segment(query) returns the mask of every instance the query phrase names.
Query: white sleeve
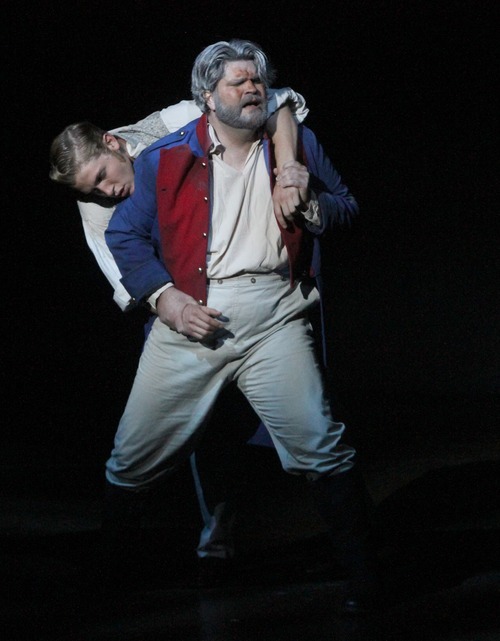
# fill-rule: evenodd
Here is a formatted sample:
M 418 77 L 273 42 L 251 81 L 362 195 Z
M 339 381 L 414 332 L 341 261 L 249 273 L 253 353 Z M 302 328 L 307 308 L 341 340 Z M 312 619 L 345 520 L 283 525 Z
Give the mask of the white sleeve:
M 120 272 L 108 247 L 105 240 L 104 234 L 115 207 L 104 207 L 95 203 L 78 201 L 78 206 L 81 217 L 86 240 L 88 245 L 94 256 L 101 270 L 108 280 L 114 290 L 113 299 L 124 312 L 132 300 L 132 298 L 120 282 L 121 276 Z
M 267 93 L 268 101 L 268 114 L 271 115 L 281 107 L 286 104 L 289 106 L 294 116 L 298 123 L 303 122 L 309 113 L 304 97 L 289 87 L 277 89 L 268 89 Z
M 176 104 L 163 109 L 160 112 L 161 119 L 169 131 L 170 133 L 176 131 L 191 121 L 200 117 L 202 113 L 193 100 L 184 100 Z

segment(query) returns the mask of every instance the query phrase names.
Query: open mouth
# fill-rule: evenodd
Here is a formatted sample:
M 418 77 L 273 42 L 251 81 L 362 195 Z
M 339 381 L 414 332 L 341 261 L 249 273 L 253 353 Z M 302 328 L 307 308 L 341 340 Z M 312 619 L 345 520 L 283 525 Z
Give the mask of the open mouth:
M 260 107 L 262 103 L 262 101 L 258 99 L 252 99 L 243 104 L 243 107 Z

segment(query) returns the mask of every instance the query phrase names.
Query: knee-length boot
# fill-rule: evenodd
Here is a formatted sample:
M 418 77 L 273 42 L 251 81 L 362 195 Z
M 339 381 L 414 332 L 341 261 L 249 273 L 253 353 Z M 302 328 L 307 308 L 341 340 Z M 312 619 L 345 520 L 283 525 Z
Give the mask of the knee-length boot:
M 132 582 L 140 578 L 143 568 L 141 561 L 141 521 L 148 492 L 147 490 L 126 489 L 106 482 L 104 497 L 99 550 L 96 572 L 101 578 L 104 584 L 111 584 L 116 580 L 128 582 Z
M 335 559 L 345 572 L 346 588 L 341 608 L 343 612 L 355 614 L 367 612 L 375 606 L 375 597 L 377 590 L 377 571 L 373 541 L 370 535 L 370 523 L 373 510 L 373 504 L 361 475 L 355 467 L 345 472 L 322 478 L 311 482 L 320 514 L 329 526 Z

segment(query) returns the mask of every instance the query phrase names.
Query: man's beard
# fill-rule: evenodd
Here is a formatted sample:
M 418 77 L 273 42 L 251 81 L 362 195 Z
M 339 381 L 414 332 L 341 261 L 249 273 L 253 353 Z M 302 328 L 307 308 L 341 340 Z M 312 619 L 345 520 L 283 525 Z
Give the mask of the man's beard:
M 214 92 L 213 96 L 217 117 L 223 123 L 238 129 L 248 129 L 255 130 L 263 127 L 267 119 L 266 102 L 266 98 L 256 97 L 248 98 L 239 105 L 233 106 L 227 105 L 221 102 L 217 92 Z M 246 114 L 243 110 L 246 104 L 258 104 L 259 109 L 253 109 Z

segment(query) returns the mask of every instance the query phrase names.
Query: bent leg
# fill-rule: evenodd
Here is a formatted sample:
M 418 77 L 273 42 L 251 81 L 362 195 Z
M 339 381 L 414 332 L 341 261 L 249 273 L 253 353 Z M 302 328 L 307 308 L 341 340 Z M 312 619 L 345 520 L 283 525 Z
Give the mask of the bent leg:
M 159 476 L 172 471 L 189 456 L 194 449 L 200 427 L 209 413 L 224 382 L 217 362 L 206 358 L 207 350 L 212 357 L 211 350 L 199 343 L 191 342 L 185 337 L 173 331 L 157 320 L 154 324 L 142 353 L 134 382 L 126 407 L 119 424 L 112 453 L 106 464 L 106 477 L 110 483 L 124 487 L 135 488 L 149 484 Z
M 355 450 L 341 441 L 345 426 L 332 418 L 329 402 L 325 395 L 321 371 L 314 352 L 312 332 L 306 319 L 298 318 L 288 323 L 267 337 L 248 358 L 239 373 L 238 384 L 267 427 L 272 437 L 284 469 L 293 474 L 305 473 L 310 479 L 343 472 L 352 467 Z

